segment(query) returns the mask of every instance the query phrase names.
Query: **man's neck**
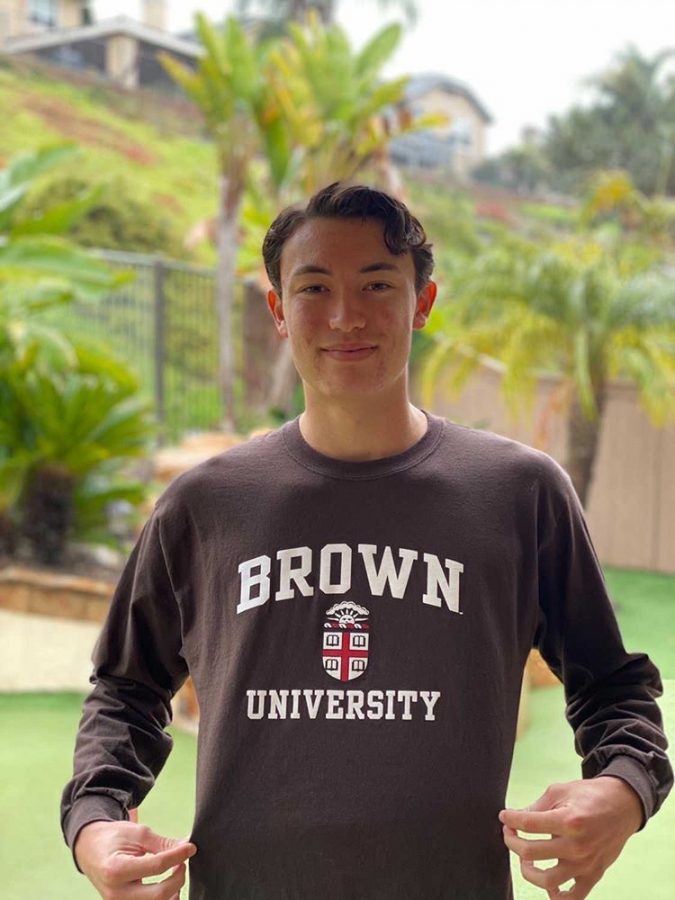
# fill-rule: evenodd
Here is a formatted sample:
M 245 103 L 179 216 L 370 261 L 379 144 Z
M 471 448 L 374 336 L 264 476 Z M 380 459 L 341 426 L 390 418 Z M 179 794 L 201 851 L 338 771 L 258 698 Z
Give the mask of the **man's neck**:
M 312 448 L 329 457 L 346 461 L 367 461 L 395 455 L 404 452 L 421 439 L 427 428 L 426 415 L 407 400 L 394 408 L 383 405 L 373 410 L 372 405 L 360 406 L 320 405 L 309 403 L 299 419 L 301 435 Z

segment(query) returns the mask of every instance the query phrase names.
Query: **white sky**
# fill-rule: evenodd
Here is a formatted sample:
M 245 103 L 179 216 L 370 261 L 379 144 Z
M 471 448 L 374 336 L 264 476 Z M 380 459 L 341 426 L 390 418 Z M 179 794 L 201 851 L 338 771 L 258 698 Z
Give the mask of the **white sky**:
M 616 52 L 633 42 L 644 55 L 653 55 L 667 45 L 675 46 L 675 0 L 417 0 L 420 13 L 416 27 L 408 31 L 386 73 L 390 75 L 429 72 L 443 73 L 467 83 L 496 120 L 488 132 L 488 153 L 494 153 L 517 141 L 523 125 L 544 125 L 550 112 L 561 112 L 587 96 L 581 85 L 583 78 L 608 66 Z M 338 17 L 358 47 L 379 28 L 396 17 L 394 8 L 382 13 L 375 0 L 341 0 Z M 169 30 L 183 30 L 190 27 L 193 12 L 199 8 L 216 21 L 232 10 L 233 3 L 226 0 L 167 0 Z M 122 14 L 140 17 L 141 0 L 94 0 L 98 18 Z

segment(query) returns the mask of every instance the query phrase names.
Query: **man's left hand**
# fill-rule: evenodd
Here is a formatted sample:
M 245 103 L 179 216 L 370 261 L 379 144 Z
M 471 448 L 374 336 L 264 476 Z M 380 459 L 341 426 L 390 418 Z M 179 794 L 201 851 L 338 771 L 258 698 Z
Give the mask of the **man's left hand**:
M 640 828 L 643 818 L 642 805 L 636 792 L 620 779 L 610 775 L 551 785 L 535 803 L 522 810 L 503 810 L 498 816 L 503 825 L 504 842 L 520 859 L 521 872 L 526 880 L 546 890 L 550 899 L 563 897 L 567 900 L 584 900 L 609 866 L 616 860 L 628 838 Z M 518 831 L 539 835 L 550 834 L 550 839 L 526 839 L 518 835 Z M 534 861 L 556 860 L 558 864 L 545 870 L 535 866 Z M 572 879 L 576 882 L 570 891 L 561 891 L 559 887 Z

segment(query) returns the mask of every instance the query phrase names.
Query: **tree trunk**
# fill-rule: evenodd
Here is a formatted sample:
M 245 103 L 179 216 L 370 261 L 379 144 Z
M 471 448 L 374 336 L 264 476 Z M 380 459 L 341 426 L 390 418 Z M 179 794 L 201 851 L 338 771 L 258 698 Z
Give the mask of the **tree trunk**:
M 586 506 L 593 474 L 606 398 L 605 386 L 602 384 L 593 390 L 596 407 L 596 415 L 590 419 L 584 411 L 577 391 L 574 391 L 570 408 L 567 435 L 567 469 L 582 505 Z
M 23 505 L 23 531 L 30 545 L 35 559 L 44 564 L 57 566 L 62 564 L 73 521 L 74 510 L 73 501 L 75 483 L 73 475 L 64 467 L 54 463 L 48 465 L 44 465 L 33 473 L 27 487 Z
M 234 339 L 232 323 L 232 313 L 235 296 L 236 258 L 238 239 L 239 211 L 241 203 L 241 192 L 232 190 L 231 179 L 221 174 L 217 242 L 218 256 L 216 272 L 216 302 L 219 326 L 219 378 L 223 401 L 223 412 L 222 427 L 224 431 L 234 431 L 236 426 L 234 403 L 234 380 L 235 376 L 234 355 Z
M 288 416 L 291 408 L 294 390 L 297 383 L 297 374 L 292 357 L 289 339 L 284 339 L 279 349 L 274 365 L 272 376 L 272 383 L 267 408 L 280 410 Z
M 262 415 L 266 414 L 272 387 L 274 363 L 284 342 L 275 329 L 266 301 L 265 294 L 256 281 L 250 280 L 244 284 L 244 304 L 243 325 L 244 347 L 244 367 L 243 376 L 245 385 L 246 407 Z

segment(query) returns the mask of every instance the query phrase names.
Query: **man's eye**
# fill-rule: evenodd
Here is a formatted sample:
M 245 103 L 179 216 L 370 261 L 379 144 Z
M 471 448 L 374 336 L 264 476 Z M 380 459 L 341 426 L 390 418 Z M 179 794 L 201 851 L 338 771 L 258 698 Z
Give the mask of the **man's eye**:
M 308 285 L 300 289 L 300 293 L 318 293 L 326 290 L 324 285 L 317 284 L 315 285 Z
M 366 290 L 380 291 L 390 289 L 391 287 L 390 283 L 380 282 L 373 282 L 366 285 Z

